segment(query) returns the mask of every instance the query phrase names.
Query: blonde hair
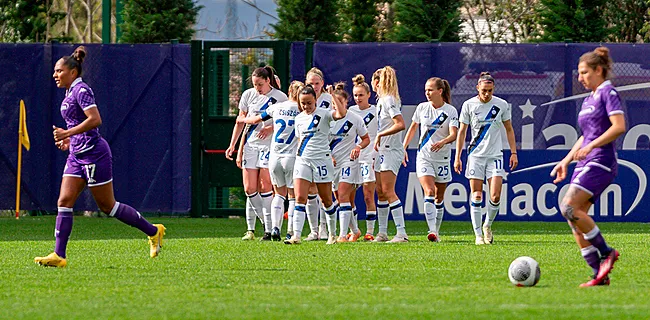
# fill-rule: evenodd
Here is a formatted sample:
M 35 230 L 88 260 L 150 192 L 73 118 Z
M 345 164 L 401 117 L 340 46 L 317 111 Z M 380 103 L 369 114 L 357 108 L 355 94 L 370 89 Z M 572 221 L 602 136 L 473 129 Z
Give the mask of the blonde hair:
M 323 81 L 323 85 L 324 83 L 324 76 L 323 72 L 319 69 L 315 67 L 313 67 L 307 72 L 306 77 L 307 78 L 311 75 L 315 75 L 319 77 Z M 324 84 L 323 87 L 321 89 L 321 93 L 327 92 L 325 90 L 325 86 Z
M 356 76 L 352 78 L 353 84 L 354 82 L 354 87 L 361 87 L 365 89 L 367 91 L 366 92 L 370 93 L 370 89 L 369 85 L 365 82 L 365 77 L 361 74 L 357 74 Z
M 393 96 L 397 101 L 401 101 L 399 94 L 398 84 L 395 70 L 390 66 L 386 66 L 378 70 L 375 73 L 379 72 L 379 76 L 378 91 L 377 93 L 379 97 L 389 96 Z
M 289 87 L 288 93 L 288 97 L 290 101 L 298 102 L 299 100 L 299 95 L 305 85 L 300 81 L 292 81 Z

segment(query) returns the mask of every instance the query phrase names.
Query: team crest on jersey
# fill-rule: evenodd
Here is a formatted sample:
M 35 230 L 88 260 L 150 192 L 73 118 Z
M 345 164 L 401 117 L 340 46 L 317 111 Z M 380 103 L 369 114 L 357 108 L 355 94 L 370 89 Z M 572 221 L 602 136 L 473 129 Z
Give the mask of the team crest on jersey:
M 363 120 L 366 126 L 368 126 L 370 123 L 375 117 L 373 114 L 370 113 L 366 115 Z
M 63 102 L 61 106 L 60 110 L 63 111 L 68 109 L 69 105 L 67 102 Z
M 327 101 L 323 101 L 320 106 L 320 107 L 325 108 L 329 108 L 330 106 L 330 102 Z

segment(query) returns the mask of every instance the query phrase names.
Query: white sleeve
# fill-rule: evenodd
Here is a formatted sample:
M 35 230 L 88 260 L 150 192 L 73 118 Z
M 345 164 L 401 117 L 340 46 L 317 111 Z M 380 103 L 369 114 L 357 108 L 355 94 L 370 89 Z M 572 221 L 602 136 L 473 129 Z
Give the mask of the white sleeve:
M 505 101 L 504 102 L 504 111 L 502 114 L 502 123 L 511 119 L 511 108 L 510 104 Z
M 469 125 L 470 123 L 471 118 L 470 117 L 470 113 L 468 104 L 466 102 L 462 104 L 461 113 L 459 118 L 459 122 L 462 123 Z
M 355 124 L 357 128 L 357 134 L 359 137 L 364 136 L 368 134 L 368 131 L 363 120 L 359 117 L 356 117 L 357 123 Z
M 459 128 L 459 124 L 458 113 L 455 107 L 451 106 L 450 110 L 450 119 L 449 126 Z
M 413 115 L 411 121 L 419 124 L 420 122 L 420 116 L 421 104 L 419 104 L 416 108 L 416 109 Z
M 400 106 L 398 105 L 393 96 L 388 96 L 384 98 L 384 101 L 387 112 L 389 115 L 391 119 L 396 117 L 397 116 L 402 114 Z
M 239 102 L 239 110 L 240 110 L 247 113 L 248 111 L 248 106 L 250 98 L 250 91 L 246 90 L 242 95 Z

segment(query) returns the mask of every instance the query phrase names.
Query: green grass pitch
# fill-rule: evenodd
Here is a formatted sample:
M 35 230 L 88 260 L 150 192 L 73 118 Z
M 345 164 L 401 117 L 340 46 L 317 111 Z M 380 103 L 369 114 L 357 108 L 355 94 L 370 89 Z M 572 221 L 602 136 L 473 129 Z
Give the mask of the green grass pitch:
M 50 254 L 54 244 L 53 231 L 55 219 L 51 217 L 0 218 L 0 319 L 84 319 L 99 318 L 122 319 L 467 319 L 649 319 L 650 313 L 649 224 L 631 223 L 599 223 L 600 227 L 609 243 L 621 251 L 621 258 L 611 276 L 611 287 L 581 288 L 577 285 L 587 280 L 591 272 L 584 262 L 565 223 L 530 223 L 494 222 L 495 245 L 475 246 L 470 222 L 443 222 L 440 244 L 426 241 L 426 223 L 406 221 L 411 242 L 406 244 L 351 243 L 328 246 L 322 241 L 293 246 L 276 243 L 244 242 L 240 240 L 245 227 L 244 219 L 150 218 L 153 222 L 165 224 L 168 229 L 161 257 L 149 259 L 146 239 L 140 232 L 113 219 L 76 217 L 68 252 L 68 267 L 64 269 L 44 268 L 33 263 L 33 256 Z M 507 269 L 511 261 L 520 255 L 530 255 L 541 264 L 541 281 L 535 288 L 518 288 L 511 285 L 507 277 Z

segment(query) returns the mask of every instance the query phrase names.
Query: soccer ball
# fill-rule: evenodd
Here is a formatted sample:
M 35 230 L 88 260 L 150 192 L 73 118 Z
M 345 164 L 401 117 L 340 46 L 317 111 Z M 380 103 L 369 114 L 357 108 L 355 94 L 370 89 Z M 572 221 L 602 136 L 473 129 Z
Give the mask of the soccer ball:
M 540 270 L 538 262 L 532 258 L 527 256 L 522 256 L 515 259 L 510 265 L 508 271 L 508 276 L 511 282 L 515 285 L 519 287 L 526 286 L 526 287 L 535 286 L 538 282 L 540 278 Z

